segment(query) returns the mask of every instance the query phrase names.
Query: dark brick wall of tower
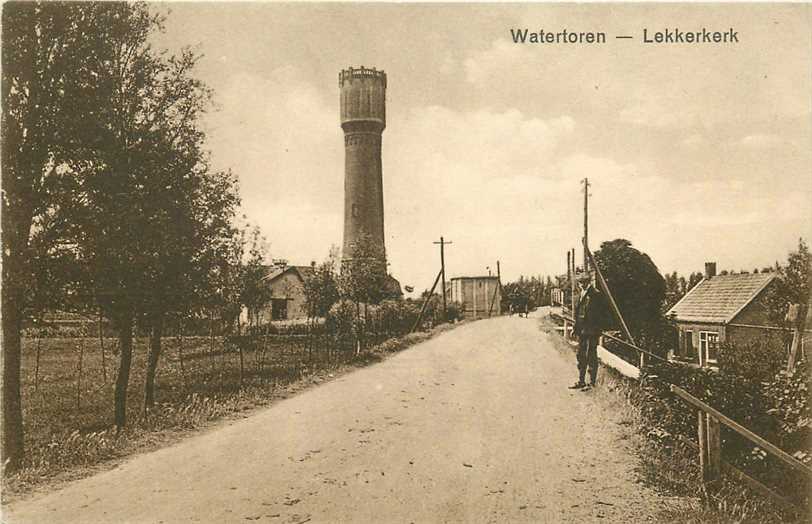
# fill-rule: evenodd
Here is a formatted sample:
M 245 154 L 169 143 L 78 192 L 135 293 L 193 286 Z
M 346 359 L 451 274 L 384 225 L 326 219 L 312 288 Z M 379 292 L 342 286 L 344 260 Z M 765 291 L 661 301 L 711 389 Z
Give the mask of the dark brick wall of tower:
M 381 151 L 383 131 L 385 127 L 385 102 L 386 76 L 384 72 L 366 68 L 350 69 L 340 72 L 339 79 L 341 98 L 341 124 L 345 137 L 345 159 L 343 259 L 353 259 L 352 246 L 362 235 L 369 235 L 374 243 L 384 252 L 384 218 Z

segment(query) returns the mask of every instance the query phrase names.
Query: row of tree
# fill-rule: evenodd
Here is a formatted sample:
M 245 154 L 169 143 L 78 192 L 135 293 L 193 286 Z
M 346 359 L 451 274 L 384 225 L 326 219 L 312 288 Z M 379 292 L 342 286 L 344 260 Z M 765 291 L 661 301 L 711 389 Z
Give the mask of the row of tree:
M 520 275 L 519 279 L 513 282 L 509 282 L 502 285 L 502 311 L 509 311 L 524 312 L 525 305 L 530 310 L 540 306 L 550 305 L 550 292 L 559 285 L 554 284 L 551 277 L 534 276 L 528 277 Z
M 243 307 L 266 301 L 258 279 L 265 248 L 259 230 L 237 225 L 236 211 L 240 202 L 236 177 L 232 173 L 213 171 L 206 153 L 202 117 L 212 106 L 212 91 L 193 75 L 199 56 L 187 48 L 176 54 L 155 50 L 149 42 L 163 27 L 164 17 L 141 3 L 48 3 L 20 2 L 5 5 L 1 15 L 4 38 L 2 61 L 2 211 L 3 449 L 6 473 L 19 468 L 24 454 L 20 385 L 21 332 L 24 322 L 50 308 L 89 312 L 105 317 L 117 332 L 120 358 L 115 387 L 115 425 L 120 429 L 126 425 L 126 404 L 135 324 L 150 332 L 145 405 L 152 405 L 155 372 L 161 352 L 161 335 L 169 317 L 207 314 L 231 325 Z

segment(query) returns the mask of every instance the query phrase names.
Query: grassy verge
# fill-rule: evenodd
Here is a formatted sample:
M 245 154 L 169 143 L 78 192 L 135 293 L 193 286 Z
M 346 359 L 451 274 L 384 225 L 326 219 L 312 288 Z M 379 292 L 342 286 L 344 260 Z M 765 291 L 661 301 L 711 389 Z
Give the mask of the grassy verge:
M 743 486 L 728 479 L 723 479 L 720 485 L 711 493 L 703 489 L 697 453 L 689 444 L 675 443 L 663 438 L 656 426 L 647 421 L 644 412 L 644 399 L 636 382 L 621 375 L 610 368 L 602 366 L 594 395 L 617 415 L 618 424 L 629 427 L 639 460 L 636 470 L 641 482 L 668 497 L 679 497 L 683 503 L 677 504 L 663 510 L 657 517 L 659 522 L 687 523 L 712 523 L 750 522 L 767 523 L 805 522 L 807 517 L 794 513 L 790 513 Z M 574 349 L 554 330 L 555 325 L 550 318 L 541 318 L 541 330 L 551 334 L 557 350 L 574 358 Z
M 155 449 L 174 442 L 224 419 L 247 416 L 253 410 L 360 367 L 380 361 L 388 355 L 423 341 L 455 326 L 441 325 L 428 332 L 419 332 L 389 339 L 356 355 L 352 352 L 326 351 L 327 344 L 309 344 L 305 337 L 269 337 L 243 355 L 242 385 L 239 353 L 217 339 L 213 345 L 207 337 L 165 338 L 162 343 L 164 348 L 156 379 L 156 407 L 148 412 L 142 408 L 147 339 L 136 339 L 128 398 L 128 427 L 117 435 L 113 426 L 113 388 L 117 358 L 110 350 L 115 346 L 113 339 L 105 339 L 104 367 L 99 338 L 25 339 L 22 364 L 24 420 L 26 435 L 26 462 L 21 471 L 4 479 L 2 495 L 4 504 L 34 491 L 49 489 L 61 482 L 84 477 L 114 465 L 132 454 Z

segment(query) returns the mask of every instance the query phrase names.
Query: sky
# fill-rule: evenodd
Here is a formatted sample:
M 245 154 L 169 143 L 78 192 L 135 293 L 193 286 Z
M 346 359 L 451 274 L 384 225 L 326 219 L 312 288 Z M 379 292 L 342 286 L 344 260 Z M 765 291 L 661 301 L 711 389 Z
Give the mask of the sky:
M 583 177 L 590 179 L 589 238 L 593 252 L 605 241 L 623 237 L 651 257 L 662 273 L 702 271 L 705 261 L 716 261 L 719 269 L 750 270 L 783 261 L 812 230 L 812 5 L 796 5 L 512 5 L 182 3 L 154 5 L 169 13 L 164 34 L 156 37 L 155 45 L 175 52 L 188 45 L 203 55 L 196 74 L 215 91 L 216 108 L 205 119 L 213 167 L 233 170 L 240 179 L 243 214 L 267 236 L 270 256 L 300 265 L 323 260 L 342 241 L 344 156 L 339 116 L 338 72 L 350 66 L 376 67 L 387 72 L 387 122 L 382 149 L 386 243 L 390 272 L 404 285 L 429 288 L 439 268 L 438 237 L 453 241 L 445 253 L 448 277 L 487 274 L 499 259 L 505 283 L 524 275 L 555 275 L 566 271 L 566 250 L 575 248 L 581 261 L 580 239 L 583 233 Z M 605 45 L 514 44 L 509 29 L 603 31 L 608 36 Z M 645 44 L 642 33 L 674 29 L 737 31 L 738 44 Z

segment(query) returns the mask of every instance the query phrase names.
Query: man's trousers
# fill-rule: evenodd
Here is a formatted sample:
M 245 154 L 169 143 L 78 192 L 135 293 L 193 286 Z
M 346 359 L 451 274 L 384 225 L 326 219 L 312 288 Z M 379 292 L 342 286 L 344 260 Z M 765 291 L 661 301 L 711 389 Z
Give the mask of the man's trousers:
M 588 367 L 591 384 L 596 382 L 598 367 L 597 347 L 599 336 L 598 334 L 582 334 L 579 338 L 579 345 L 577 355 L 577 362 L 579 373 L 579 381 L 583 383 L 587 369 Z

